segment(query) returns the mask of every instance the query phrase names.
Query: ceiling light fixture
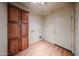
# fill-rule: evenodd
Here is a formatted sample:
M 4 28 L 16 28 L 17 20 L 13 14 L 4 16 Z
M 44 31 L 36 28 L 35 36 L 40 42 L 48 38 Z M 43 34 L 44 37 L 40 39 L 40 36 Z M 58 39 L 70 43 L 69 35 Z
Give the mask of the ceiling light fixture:
M 36 4 L 37 3 L 42 4 L 40 5 L 45 5 L 45 2 L 32 2 Z
M 39 2 L 43 5 L 46 3 L 43 2 Z

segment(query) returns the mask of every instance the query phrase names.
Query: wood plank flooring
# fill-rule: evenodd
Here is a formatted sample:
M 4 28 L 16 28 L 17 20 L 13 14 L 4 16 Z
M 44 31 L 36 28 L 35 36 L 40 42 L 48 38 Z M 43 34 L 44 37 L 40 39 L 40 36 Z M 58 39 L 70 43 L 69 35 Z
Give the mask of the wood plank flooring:
M 39 41 L 33 44 L 31 44 L 29 48 L 15 55 L 16 56 L 73 56 L 73 53 L 72 52 L 58 46 L 54 44 L 50 43 L 49 42 L 45 40 L 40 40 L 42 41 Z

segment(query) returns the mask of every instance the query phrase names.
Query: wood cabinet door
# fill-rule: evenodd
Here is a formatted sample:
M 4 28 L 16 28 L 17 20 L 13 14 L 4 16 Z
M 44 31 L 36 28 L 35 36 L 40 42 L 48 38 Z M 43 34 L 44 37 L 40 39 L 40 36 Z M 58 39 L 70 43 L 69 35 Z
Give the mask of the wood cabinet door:
M 26 49 L 28 46 L 28 16 L 26 12 L 14 6 L 10 5 L 8 7 L 8 55 L 12 55 L 16 54 L 22 50 Z
M 26 49 L 28 46 L 28 16 L 26 12 L 24 11 L 22 11 L 22 22 L 21 26 L 22 32 L 21 30 L 22 34 L 22 50 Z
M 18 13 L 19 11 L 16 7 L 12 6 L 8 6 L 8 49 L 9 55 L 13 55 L 19 52 L 19 45 L 20 35 L 20 31 L 19 18 L 18 19 L 19 14 Z

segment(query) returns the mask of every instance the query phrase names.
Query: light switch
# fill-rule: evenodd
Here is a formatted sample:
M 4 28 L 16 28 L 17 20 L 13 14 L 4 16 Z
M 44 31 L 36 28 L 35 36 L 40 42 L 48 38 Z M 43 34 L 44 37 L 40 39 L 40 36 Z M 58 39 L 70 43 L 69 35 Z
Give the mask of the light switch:
M 34 30 L 30 31 L 33 32 L 34 32 Z

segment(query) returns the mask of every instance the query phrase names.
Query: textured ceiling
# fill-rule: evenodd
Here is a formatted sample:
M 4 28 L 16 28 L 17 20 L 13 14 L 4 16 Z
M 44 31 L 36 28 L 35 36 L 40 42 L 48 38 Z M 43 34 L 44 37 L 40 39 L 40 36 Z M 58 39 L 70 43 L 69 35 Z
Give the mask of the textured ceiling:
M 45 2 L 45 4 L 43 5 L 37 2 L 38 3 L 34 2 L 22 2 L 20 3 L 27 7 L 30 12 L 33 13 L 39 14 L 43 15 L 48 14 L 59 8 L 64 6 L 70 3 L 64 2 Z

